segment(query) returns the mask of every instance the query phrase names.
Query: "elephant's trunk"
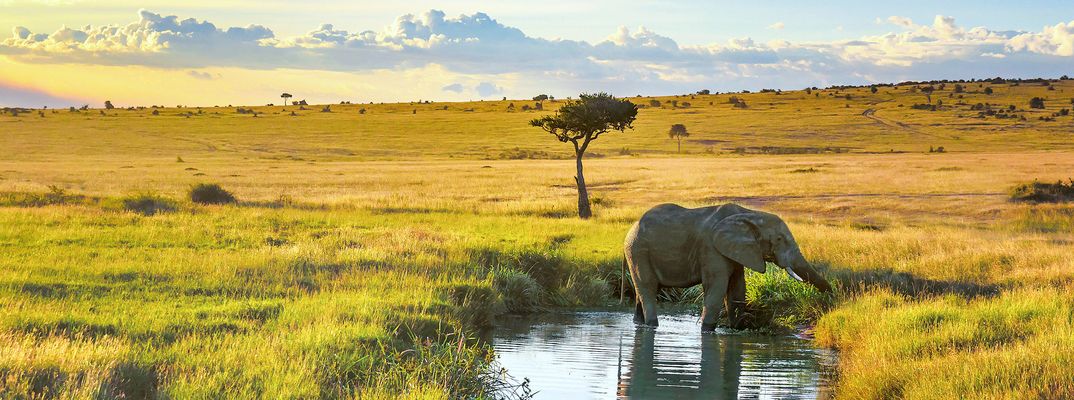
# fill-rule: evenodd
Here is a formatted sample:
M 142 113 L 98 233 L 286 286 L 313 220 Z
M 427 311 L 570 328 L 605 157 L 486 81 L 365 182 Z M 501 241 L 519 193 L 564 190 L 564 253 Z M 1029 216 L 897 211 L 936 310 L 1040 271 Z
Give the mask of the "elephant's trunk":
M 808 283 L 812 285 L 822 292 L 831 292 L 831 285 L 815 270 L 799 251 L 791 251 L 787 254 L 790 261 L 784 266 L 790 276 L 800 281 Z
M 811 266 L 803 260 L 802 262 L 793 267 L 787 268 L 788 273 L 793 277 L 801 281 L 803 281 L 812 285 L 822 292 L 829 293 L 832 289 L 829 283 Z

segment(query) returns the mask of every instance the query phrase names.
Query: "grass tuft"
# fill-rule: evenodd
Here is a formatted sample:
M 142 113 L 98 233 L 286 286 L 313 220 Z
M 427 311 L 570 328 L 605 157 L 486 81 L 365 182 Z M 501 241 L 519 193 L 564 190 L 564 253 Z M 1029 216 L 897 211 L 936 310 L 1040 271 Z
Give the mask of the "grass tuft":
M 499 293 L 507 312 L 524 314 L 533 312 L 538 310 L 541 302 L 542 289 L 540 285 L 526 273 L 508 268 L 497 268 L 491 272 L 494 289 Z

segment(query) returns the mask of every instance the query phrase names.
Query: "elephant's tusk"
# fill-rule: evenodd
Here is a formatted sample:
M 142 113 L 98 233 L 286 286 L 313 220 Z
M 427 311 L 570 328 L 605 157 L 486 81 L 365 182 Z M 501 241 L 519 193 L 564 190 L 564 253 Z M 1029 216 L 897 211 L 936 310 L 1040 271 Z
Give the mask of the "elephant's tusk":
M 785 268 L 786 271 L 791 277 L 800 282 L 805 282 L 803 278 L 802 278 L 798 275 L 789 267 Z

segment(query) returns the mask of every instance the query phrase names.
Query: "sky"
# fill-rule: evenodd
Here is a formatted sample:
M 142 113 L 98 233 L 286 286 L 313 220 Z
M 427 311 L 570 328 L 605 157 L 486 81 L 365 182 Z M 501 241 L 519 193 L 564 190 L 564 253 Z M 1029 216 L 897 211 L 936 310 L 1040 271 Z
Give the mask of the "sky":
M 1074 7 L 1063 1 L 920 1 L 874 2 L 837 0 L 808 5 L 795 1 L 560 1 L 344 1 L 296 2 L 292 0 L 230 1 L 87 0 L 0 0 L 0 33 L 0 63 L 0 106 L 57 107 L 86 104 L 98 107 L 107 99 L 118 105 L 251 105 L 278 102 L 283 91 L 313 103 L 413 101 L 452 101 L 530 97 L 544 92 L 560 98 L 602 90 L 620 96 L 681 94 L 699 90 L 728 91 L 893 82 L 915 80 L 1074 75 Z

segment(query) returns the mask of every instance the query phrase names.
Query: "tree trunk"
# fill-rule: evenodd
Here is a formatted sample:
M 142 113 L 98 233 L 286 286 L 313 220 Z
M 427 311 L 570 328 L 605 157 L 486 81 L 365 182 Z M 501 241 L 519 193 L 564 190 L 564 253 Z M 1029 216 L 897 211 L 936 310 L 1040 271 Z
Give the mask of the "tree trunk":
M 586 186 L 583 173 L 583 168 L 582 159 L 584 152 L 582 151 L 576 151 L 576 162 L 577 174 L 575 178 L 576 179 L 578 194 L 578 211 L 580 219 L 589 219 L 592 215 Z
M 681 153 L 681 139 L 680 139 L 676 142 L 678 143 L 677 152 L 677 153 Z

